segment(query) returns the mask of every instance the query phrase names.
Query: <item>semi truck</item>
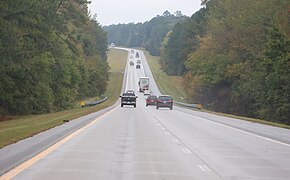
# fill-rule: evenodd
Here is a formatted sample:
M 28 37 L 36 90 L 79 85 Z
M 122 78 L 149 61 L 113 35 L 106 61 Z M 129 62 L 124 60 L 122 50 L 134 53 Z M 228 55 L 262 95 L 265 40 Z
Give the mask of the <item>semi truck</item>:
M 140 77 L 138 82 L 139 88 L 139 92 L 142 92 L 150 90 L 149 89 L 149 77 Z

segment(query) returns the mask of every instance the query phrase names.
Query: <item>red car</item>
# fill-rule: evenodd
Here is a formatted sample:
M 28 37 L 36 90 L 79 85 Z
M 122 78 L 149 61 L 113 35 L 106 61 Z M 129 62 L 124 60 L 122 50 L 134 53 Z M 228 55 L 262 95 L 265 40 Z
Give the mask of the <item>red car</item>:
M 153 95 L 149 95 L 146 100 L 146 106 L 151 105 L 156 106 L 157 100 L 157 96 Z

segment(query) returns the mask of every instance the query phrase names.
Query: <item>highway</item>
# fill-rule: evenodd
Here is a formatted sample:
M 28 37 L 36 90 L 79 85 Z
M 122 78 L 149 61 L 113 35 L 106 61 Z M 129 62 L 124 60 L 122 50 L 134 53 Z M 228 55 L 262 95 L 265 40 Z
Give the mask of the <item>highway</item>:
M 136 66 L 136 57 L 130 58 L 131 49 L 122 49 L 128 51 L 128 61 L 125 74 L 123 90 L 130 89 L 135 90 L 138 96 L 136 108 L 129 106 L 120 107 L 120 101 L 108 109 L 78 119 L 67 124 L 5 148 L 0 149 L 0 171 L 3 175 L 0 179 L 16 179 L 23 180 L 39 179 L 43 180 L 58 179 L 142 180 L 283 180 L 290 180 L 290 130 L 268 126 L 197 111 L 176 106 L 171 110 L 165 108 L 157 110 L 154 106 L 145 107 L 145 96 L 138 92 L 138 78 L 147 75 L 150 79 L 150 87 L 152 92 L 157 95 L 161 94 L 154 80 L 143 52 L 135 49 L 134 54 L 138 51 L 141 56 L 141 70 L 129 65 L 129 61 L 134 61 Z M 39 145 L 42 141 L 47 143 Z

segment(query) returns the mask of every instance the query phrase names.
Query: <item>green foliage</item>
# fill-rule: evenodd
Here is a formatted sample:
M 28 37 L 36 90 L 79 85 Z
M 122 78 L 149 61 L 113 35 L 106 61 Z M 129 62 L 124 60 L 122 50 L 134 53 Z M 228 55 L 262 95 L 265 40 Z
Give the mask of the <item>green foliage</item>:
M 1 65 L 0 70 L 0 114 L 10 114 L 14 115 L 23 114 L 36 114 L 45 113 L 57 110 L 67 109 L 78 100 L 87 97 L 100 95 L 106 87 L 106 82 L 108 75 L 108 66 L 106 60 L 107 45 L 106 34 L 95 20 L 91 20 L 88 16 L 87 5 L 88 1 L 70 0 L 29 0 L 15 1 L 3 0 L 0 4 L 0 61 Z M 88 83 L 93 83 L 98 86 L 92 86 Z M 93 76 L 97 77 L 95 79 L 89 78 Z
M 252 98 L 252 102 L 251 107 L 256 110 L 251 112 L 253 116 L 277 121 L 289 124 L 290 104 L 289 91 L 290 93 L 290 55 L 289 51 L 290 47 L 290 42 L 276 27 L 270 26 L 265 33 L 266 41 L 262 52 L 263 54 L 262 58 L 252 64 L 253 70 L 246 74 L 242 76 L 242 80 L 243 80 L 240 84 L 239 89 L 240 94 L 247 94 L 248 98 Z M 244 80 L 248 79 L 251 78 L 252 80 L 248 82 Z
M 161 62 L 162 68 L 167 74 L 172 75 L 183 75 L 186 70 L 185 67 L 185 61 L 188 57 L 190 53 L 198 48 L 199 44 L 199 37 L 203 37 L 206 33 L 206 21 L 205 17 L 206 9 L 202 9 L 196 13 L 189 19 L 183 22 L 176 24 L 173 29 L 164 40 L 161 47 Z
M 162 16 L 159 15 L 150 20 L 142 24 L 143 23 L 132 24 L 134 23 L 126 24 L 111 25 L 103 28 L 108 34 L 108 41 L 110 44 L 113 43 L 118 46 L 135 47 L 143 47 L 150 52 L 151 55 L 160 55 L 160 47 L 163 40 L 166 35 L 174 26 L 177 23 L 185 20 L 187 18 L 184 16 L 182 16 L 181 12 L 177 13 L 176 12 L 176 16 L 171 14 L 169 11 L 165 11 Z
M 170 73 L 174 73 L 178 72 L 178 68 L 184 64 L 186 69 L 184 76 L 186 81 L 187 91 L 193 102 L 203 103 L 207 107 L 212 110 L 265 119 L 290 124 L 290 98 L 289 94 L 290 90 L 289 31 L 289 21 L 290 15 L 287 9 L 290 3 L 286 1 L 267 0 L 263 1 L 238 0 L 234 1 L 228 0 L 205 0 L 202 2 L 206 7 L 205 13 L 196 13 L 190 18 L 201 16 L 193 21 L 187 21 L 180 25 L 176 25 L 172 32 L 164 41 L 162 56 L 163 60 L 162 62 L 164 70 Z M 192 42 L 190 50 L 185 44 L 187 38 L 195 42 L 196 46 Z M 180 36 L 187 33 L 189 29 L 193 29 L 195 33 L 191 36 Z M 198 29 L 206 30 L 206 34 L 202 34 Z M 199 24 L 197 20 L 206 20 Z M 184 62 L 184 55 L 188 56 Z M 176 37 L 181 37 L 182 42 Z

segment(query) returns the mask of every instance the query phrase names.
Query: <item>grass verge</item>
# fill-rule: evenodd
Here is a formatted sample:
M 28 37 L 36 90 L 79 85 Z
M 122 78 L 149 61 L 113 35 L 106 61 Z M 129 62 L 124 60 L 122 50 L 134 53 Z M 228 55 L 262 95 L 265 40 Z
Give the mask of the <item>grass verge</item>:
M 174 100 L 178 101 L 179 102 L 186 102 L 187 98 L 186 94 L 184 90 L 184 82 L 182 76 L 169 76 L 164 72 L 161 70 L 160 61 L 160 57 L 158 56 L 154 56 L 150 55 L 148 51 L 144 51 L 146 58 L 151 70 L 158 87 L 162 94 L 167 94 L 172 96 Z
M 0 121 L 0 148 L 26 138 L 34 135 L 62 124 L 64 123 L 63 120 L 70 120 L 92 113 L 113 105 L 119 97 L 121 90 L 123 79 L 123 74 L 126 64 L 127 52 L 115 49 L 111 49 L 108 54 L 108 62 L 111 68 L 107 89 L 105 95 L 108 96 L 108 100 L 101 104 L 95 106 L 84 108 L 79 107 L 74 109 L 41 115 L 37 115 L 21 116 L 11 120 L 5 121 Z
M 276 122 L 268 121 L 260 119 L 253 118 L 241 116 L 234 115 L 230 114 L 226 114 L 224 113 L 211 111 L 203 109 L 203 110 L 200 111 L 205 112 L 221 116 L 229 117 L 230 118 L 239 119 L 247 121 L 254 123 L 262 124 L 277 127 L 288 129 L 290 129 L 290 126 L 285 124 L 283 124 Z

